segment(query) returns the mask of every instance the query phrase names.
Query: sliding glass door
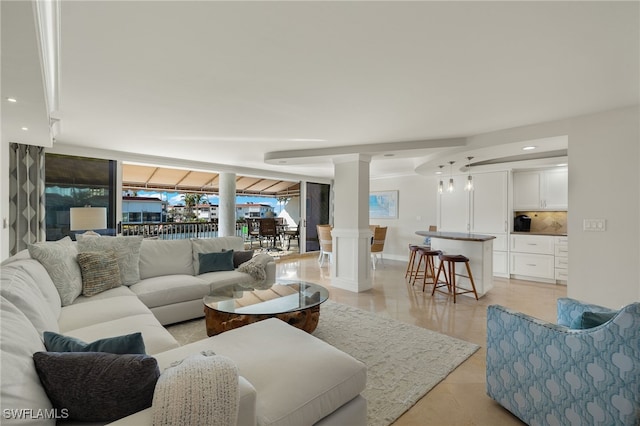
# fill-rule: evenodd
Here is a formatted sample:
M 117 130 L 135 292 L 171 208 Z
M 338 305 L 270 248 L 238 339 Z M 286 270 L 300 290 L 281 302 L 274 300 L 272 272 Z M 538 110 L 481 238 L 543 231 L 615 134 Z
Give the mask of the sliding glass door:
M 306 230 L 305 237 L 305 248 L 307 252 L 319 250 L 319 241 L 316 226 L 320 224 L 330 224 L 330 185 L 317 183 L 307 182 L 305 186 L 306 193 L 305 214 L 305 226 Z

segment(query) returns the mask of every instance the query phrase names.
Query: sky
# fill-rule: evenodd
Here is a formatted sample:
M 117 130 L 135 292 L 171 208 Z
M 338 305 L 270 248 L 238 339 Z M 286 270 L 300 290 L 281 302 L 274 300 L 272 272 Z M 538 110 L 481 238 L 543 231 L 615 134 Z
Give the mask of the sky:
M 183 204 L 182 193 L 174 192 L 141 191 L 137 191 L 137 195 L 143 197 L 156 197 L 167 201 L 171 205 Z M 242 196 L 236 196 L 236 204 L 257 203 L 270 205 L 276 210 L 278 206 L 277 199 L 270 197 Z M 216 195 L 209 195 L 207 198 L 210 204 L 219 204 L 219 197 Z

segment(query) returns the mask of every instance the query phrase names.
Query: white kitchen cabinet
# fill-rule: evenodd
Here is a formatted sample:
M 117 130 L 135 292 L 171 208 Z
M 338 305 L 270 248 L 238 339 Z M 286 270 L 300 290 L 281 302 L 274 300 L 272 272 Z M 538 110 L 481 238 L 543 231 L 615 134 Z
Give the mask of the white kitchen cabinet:
M 513 190 L 514 210 L 524 211 L 529 210 L 567 210 L 568 206 L 568 170 L 565 168 L 555 169 L 520 172 L 514 172 L 513 177 Z
M 442 177 L 445 189 L 443 193 L 438 195 L 438 230 L 445 232 L 469 232 L 477 234 L 492 235 L 496 237 L 493 246 L 493 274 L 497 276 L 509 277 L 508 244 L 509 211 L 507 202 L 508 198 L 508 171 L 473 174 L 474 191 L 465 191 L 464 186 L 467 181 L 467 175 L 454 176 L 454 191 L 450 193 L 446 191 L 449 177 Z
M 540 281 L 545 282 L 555 282 L 555 240 L 553 236 L 528 235 L 511 235 L 510 274 L 515 277 Z
M 555 267 L 555 279 L 563 283 L 564 284 L 568 282 L 568 237 L 557 237 L 554 239 L 555 243 L 554 249 Z
M 545 209 L 552 210 L 568 210 L 568 169 L 553 169 L 544 171 L 542 182 L 542 192 L 541 197 Z
M 471 193 L 470 204 L 471 202 L 470 229 L 472 233 L 502 233 L 506 234 L 508 231 L 508 207 L 507 203 L 508 189 L 508 172 L 495 172 L 473 175 L 474 189 Z
M 544 255 L 539 254 L 519 253 L 511 252 L 511 274 L 520 277 L 525 277 L 537 278 L 547 280 L 555 280 L 555 271 L 554 256 Z
M 517 234 L 511 236 L 510 273 L 512 277 L 544 282 L 551 283 L 560 282 L 565 284 L 568 279 L 568 238 L 564 236 L 528 235 Z

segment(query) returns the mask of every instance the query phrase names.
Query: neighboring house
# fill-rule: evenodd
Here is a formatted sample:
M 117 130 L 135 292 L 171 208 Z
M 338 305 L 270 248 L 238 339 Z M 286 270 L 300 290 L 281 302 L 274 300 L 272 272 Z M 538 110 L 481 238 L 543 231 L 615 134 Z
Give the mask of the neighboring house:
M 246 204 L 236 204 L 236 218 L 255 218 L 274 217 L 274 212 L 272 206 L 267 204 L 251 203 Z
M 122 223 L 159 223 L 166 222 L 167 210 L 167 202 L 155 197 L 122 196 Z

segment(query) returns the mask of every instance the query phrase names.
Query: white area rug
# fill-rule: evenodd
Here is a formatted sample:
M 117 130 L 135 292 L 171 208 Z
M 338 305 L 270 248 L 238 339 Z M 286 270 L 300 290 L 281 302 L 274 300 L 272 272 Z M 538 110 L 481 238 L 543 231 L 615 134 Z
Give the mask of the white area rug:
M 391 424 L 445 377 L 479 348 L 477 345 L 435 332 L 338 303 L 327 301 L 322 305 L 319 325 L 313 335 L 351 355 L 367 365 L 367 385 L 363 395 L 368 401 L 368 426 L 385 426 Z M 203 319 L 167 327 L 180 344 L 184 344 L 207 337 Z

